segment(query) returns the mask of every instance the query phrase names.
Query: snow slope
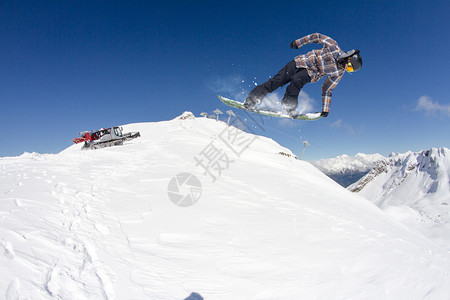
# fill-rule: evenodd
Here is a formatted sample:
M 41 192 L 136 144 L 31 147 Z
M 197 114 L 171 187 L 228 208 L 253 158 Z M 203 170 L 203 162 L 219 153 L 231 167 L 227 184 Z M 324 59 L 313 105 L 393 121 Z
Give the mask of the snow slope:
M 450 254 L 390 217 L 373 204 L 341 187 L 310 164 L 290 157 L 291 152 L 269 139 L 249 134 L 211 119 L 197 118 L 185 113 L 183 117 L 164 122 L 124 125 L 124 131 L 140 131 L 142 136 L 121 146 L 96 150 L 80 151 L 80 145 L 75 145 L 56 155 L 30 154 L 0 159 L 0 294 L 6 299 L 184 299 L 194 291 L 209 299 L 450 299 Z M 179 194 L 193 197 L 199 202 L 187 207 L 176 206 L 172 201 L 174 193 L 168 193 L 176 175 L 186 172 L 196 176 L 201 183 L 201 196 L 194 185 L 180 184 Z
M 402 154 L 392 154 L 387 158 L 379 162 L 369 174 L 348 188 L 350 190 L 357 192 L 409 226 L 416 229 L 450 250 L 450 150 L 446 148 L 434 148 L 416 153 L 410 152 Z
M 368 173 L 374 166 L 376 162 L 385 158 L 378 153 L 374 154 L 367 154 L 359 153 L 354 156 L 350 156 L 346 154 L 334 158 L 322 159 L 310 162 L 312 164 L 328 176 L 345 187 L 346 187 L 355 182 Z

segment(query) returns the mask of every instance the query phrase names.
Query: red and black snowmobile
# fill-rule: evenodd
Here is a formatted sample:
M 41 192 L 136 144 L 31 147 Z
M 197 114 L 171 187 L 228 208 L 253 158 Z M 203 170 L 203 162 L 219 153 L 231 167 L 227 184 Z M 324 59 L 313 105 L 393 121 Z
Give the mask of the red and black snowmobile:
M 83 142 L 84 142 L 82 149 L 95 149 L 113 146 L 119 145 L 123 145 L 123 142 L 129 140 L 140 137 L 140 132 L 134 132 L 122 133 L 122 127 L 112 127 L 110 128 L 102 128 L 96 131 L 86 131 L 80 132 L 80 137 L 74 138 L 73 142 L 77 144 Z

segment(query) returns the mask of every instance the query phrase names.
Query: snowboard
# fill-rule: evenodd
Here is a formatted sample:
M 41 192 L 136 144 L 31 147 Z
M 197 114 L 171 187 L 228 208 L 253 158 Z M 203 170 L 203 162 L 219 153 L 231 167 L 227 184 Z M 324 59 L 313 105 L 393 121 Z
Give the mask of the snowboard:
M 302 120 L 317 120 L 321 118 L 322 117 L 320 112 L 312 113 L 300 114 L 293 116 L 287 114 L 282 112 L 276 112 L 264 110 L 254 110 L 256 109 L 250 110 L 246 109 L 243 105 L 243 103 L 218 95 L 218 98 L 225 104 L 231 107 L 244 110 L 251 112 L 257 113 L 263 115 L 282 118 Z

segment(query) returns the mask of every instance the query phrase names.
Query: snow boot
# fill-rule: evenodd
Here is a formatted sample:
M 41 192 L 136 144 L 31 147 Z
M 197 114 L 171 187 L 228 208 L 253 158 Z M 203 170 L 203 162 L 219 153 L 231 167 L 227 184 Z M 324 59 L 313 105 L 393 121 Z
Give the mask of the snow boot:
M 243 105 L 245 108 L 246 109 L 252 111 L 250 110 L 255 110 L 256 105 L 260 103 L 261 101 L 255 97 L 254 97 L 248 96 L 250 97 L 247 97 L 243 104 Z
M 284 109 L 287 114 L 293 117 L 297 115 L 296 109 L 298 105 L 298 99 L 295 97 L 290 97 L 285 95 L 282 100 L 282 104 Z

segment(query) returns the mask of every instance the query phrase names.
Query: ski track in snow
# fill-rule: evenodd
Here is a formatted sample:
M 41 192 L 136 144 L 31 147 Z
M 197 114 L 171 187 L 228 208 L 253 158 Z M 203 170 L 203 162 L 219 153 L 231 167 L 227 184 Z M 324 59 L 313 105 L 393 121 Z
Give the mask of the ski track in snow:
M 279 151 L 290 152 L 268 139 L 259 137 L 241 157 L 232 157 L 236 161 L 214 183 L 197 167 L 194 158 L 227 127 L 224 123 L 206 119 L 189 120 L 127 125 L 131 131 L 141 131 L 142 137 L 123 146 L 82 152 L 75 145 L 57 155 L 26 154 L 13 158 L 0 158 L 0 279 L 0 298 L 15 299 L 183 299 L 194 291 L 209 299 L 444 299 L 450 297 L 449 279 L 450 255 L 423 237 L 412 232 L 367 201 L 346 191 L 309 164 L 278 155 Z M 188 170 L 200 178 L 203 190 L 201 200 L 192 207 L 178 208 L 168 199 L 167 184 L 174 175 Z

